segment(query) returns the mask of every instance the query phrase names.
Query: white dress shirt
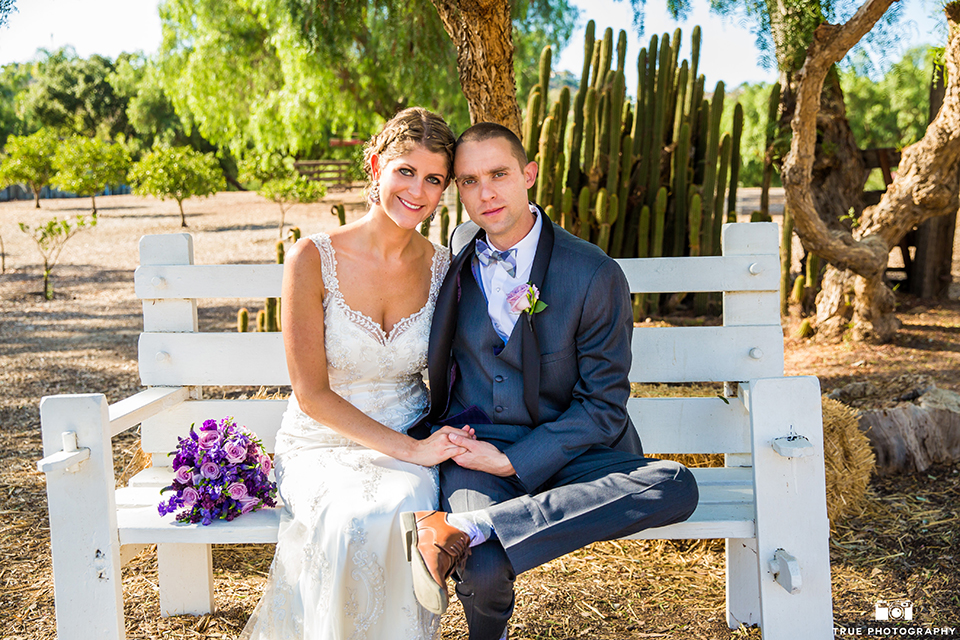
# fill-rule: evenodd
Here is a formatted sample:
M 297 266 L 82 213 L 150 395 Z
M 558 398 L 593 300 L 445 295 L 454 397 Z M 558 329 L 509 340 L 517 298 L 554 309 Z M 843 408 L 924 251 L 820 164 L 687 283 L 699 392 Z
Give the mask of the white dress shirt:
M 483 291 L 486 297 L 488 314 L 498 335 L 507 342 L 521 314 L 511 311 L 506 297 L 514 288 L 528 283 L 542 227 L 543 221 L 535 206 L 531 204 L 530 209 L 535 217 L 534 225 L 527 235 L 513 246 L 516 251 L 517 266 L 515 276 L 510 276 L 500 263 L 492 263 L 485 266 L 477 261 Z

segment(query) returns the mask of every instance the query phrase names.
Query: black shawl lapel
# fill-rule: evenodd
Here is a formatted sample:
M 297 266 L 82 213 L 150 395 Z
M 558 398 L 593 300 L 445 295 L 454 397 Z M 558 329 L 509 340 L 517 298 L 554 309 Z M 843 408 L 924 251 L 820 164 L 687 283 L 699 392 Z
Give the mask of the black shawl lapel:
M 531 419 L 531 427 L 536 428 L 539 422 L 540 349 L 536 331 L 537 314 L 525 314 L 521 320 L 523 329 L 522 357 L 523 371 L 523 399 Z M 546 273 L 550 263 L 554 241 L 554 231 L 552 222 L 538 206 L 538 213 L 542 220 L 542 226 L 529 281 L 542 293 Z
M 450 357 L 457 324 L 458 305 L 460 296 L 460 279 L 465 265 L 469 265 L 474 252 L 475 240 L 483 234 L 479 230 L 475 235 L 453 259 L 436 301 L 430 336 L 428 356 L 428 370 L 431 400 L 431 408 L 426 420 L 433 423 L 442 416 L 448 407 L 451 379 L 451 368 Z

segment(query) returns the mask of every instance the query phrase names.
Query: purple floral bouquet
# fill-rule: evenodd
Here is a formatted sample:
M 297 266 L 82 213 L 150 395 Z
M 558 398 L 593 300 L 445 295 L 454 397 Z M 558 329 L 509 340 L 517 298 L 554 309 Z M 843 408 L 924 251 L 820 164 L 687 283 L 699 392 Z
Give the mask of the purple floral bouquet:
M 233 418 L 227 417 L 219 421 L 206 420 L 197 433 L 192 423 L 188 437 L 180 437 L 172 465 L 175 472 L 173 483 L 160 491 L 176 490 L 176 495 L 160 502 L 158 510 L 162 516 L 183 508 L 175 517 L 178 522 L 210 524 L 216 519 L 231 521 L 239 515 L 258 510 L 264 506 L 275 507 L 276 484 L 267 480 L 272 464 L 261 443 L 246 427 L 238 426 Z

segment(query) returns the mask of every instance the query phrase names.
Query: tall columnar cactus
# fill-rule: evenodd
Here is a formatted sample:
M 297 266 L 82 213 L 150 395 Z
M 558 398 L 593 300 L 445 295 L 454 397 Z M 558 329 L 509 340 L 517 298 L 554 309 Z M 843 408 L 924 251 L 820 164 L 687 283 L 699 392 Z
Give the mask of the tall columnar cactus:
M 738 103 L 734 107 L 733 124 L 733 130 L 731 146 L 730 173 L 727 222 L 733 223 L 737 222 L 736 203 L 736 199 L 741 160 L 740 151 L 740 146 L 742 135 L 744 114 L 742 106 Z
M 449 210 L 447 206 L 442 206 L 439 217 L 440 219 L 440 238 L 442 246 L 447 246 L 449 237 L 450 219 Z
M 792 238 L 794 226 L 794 221 L 789 208 L 785 205 L 781 230 L 781 240 L 780 244 L 781 258 L 781 276 L 780 285 L 781 307 L 781 314 L 785 316 L 788 312 L 789 297 L 791 293 L 790 286 L 790 278 L 792 259 Z
M 719 130 L 724 96 L 722 82 L 712 96 L 704 96 L 705 79 L 699 72 L 701 33 L 699 26 L 692 31 L 692 58 L 680 61 L 681 32 L 653 36 L 639 54 L 636 67 L 638 76 L 636 101 L 626 99 L 626 34 L 621 32 L 615 42 L 612 29 L 606 29 L 601 39 L 595 39 L 596 23 L 588 22 L 580 86 L 573 97 L 563 90 L 551 105 L 546 100 L 550 69 L 541 64 L 539 81 L 528 98 L 523 141 L 529 156 L 540 161 L 539 177 L 529 194 L 567 229 L 616 256 L 714 254 L 718 249 L 719 227 L 726 219 L 723 206 L 734 212 L 743 114 L 736 118 L 732 137 Z M 545 52 L 542 63 L 553 55 Z
M 345 206 L 342 203 L 338 204 L 332 205 L 331 210 L 331 214 L 336 216 L 338 219 L 340 227 L 346 224 Z
M 249 312 L 247 308 L 242 308 L 238 310 L 237 319 L 237 332 L 248 332 L 249 328 Z
M 257 331 L 259 332 L 263 332 L 267 331 L 267 325 L 266 321 L 267 313 L 265 309 L 259 309 L 256 317 Z
M 589 241 L 590 239 L 590 229 L 591 193 L 588 186 L 584 186 L 581 190 L 579 196 L 578 207 L 579 229 L 578 233 L 580 238 Z
M 284 264 L 285 254 L 285 247 L 283 241 L 278 241 L 276 244 L 276 264 Z

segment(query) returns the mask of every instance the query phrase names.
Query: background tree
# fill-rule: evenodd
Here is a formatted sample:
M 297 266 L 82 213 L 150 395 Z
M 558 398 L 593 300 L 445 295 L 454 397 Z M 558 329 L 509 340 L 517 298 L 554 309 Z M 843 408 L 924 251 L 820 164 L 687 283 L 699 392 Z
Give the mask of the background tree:
M 36 208 L 40 209 L 40 193 L 43 187 L 49 184 L 54 173 L 53 159 L 58 143 L 58 138 L 54 133 L 46 129 L 41 130 L 28 136 L 9 136 L 5 148 L 6 156 L 0 162 L 0 185 L 7 186 L 14 184 L 26 184 L 34 194 Z
M 131 168 L 129 177 L 134 186 L 134 191 L 139 195 L 151 195 L 162 200 L 169 198 L 176 200 L 179 208 L 182 228 L 187 226 L 182 204 L 184 200 L 196 196 L 206 197 L 226 187 L 217 159 L 210 153 L 200 153 L 189 147 L 161 147 L 147 154 Z
M 312 181 L 299 174 L 295 174 L 282 178 L 274 178 L 263 183 L 258 190 L 259 195 L 278 204 L 280 211 L 280 218 L 278 228 L 280 238 L 283 238 L 284 219 L 286 211 L 294 205 L 304 203 L 314 203 L 323 198 L 326 193 L 326 187 L 318 182 Z
M 14 0 L 0 0 L 0 27 L 5 26 L 10 14 L 16 10 Z
M 467 127 L 471 119 L 458 83 L 456 50 L 445 33 L 436 10 L 425 0 L 369 0 L 347 3 L 324 0 L 264 0 L 254 6 L 240 0 L 184 0 L 160 5 L 164 36 L 159 56 L 163 87 L 188 130 L 195 125 L 205 138 L 240 157 L 248 153 L 278 152 L 295 157 L 320 157 L 331 137 L 355 135 L 364 138 L 400 108 L 417 104 L 441 112 L 456 131 Z M 577 14 L 564 0 L 515 4 L 514 34 L 527 58 L 513 60 L 518 68 L 535 69 L 541 43 L 546 40 L 560 46 L 569 38 Z M 554 13 L 527 7 L 550 7 Z
M 92 211 L 96 214 L 95 195 L 109 185 L 118 185 L 124 182 L 130 162 L 125 149 L 117 144 L 111 144 L 97 138 L 89 138 L 82 136 L 73 136 L 61 142 L 54 156 L 53 165 L 57 172 L 51 183 L 58 188 L 82 196 L 90 196 L 92 200 Z
M 119 136 L 129 136 L 132 132 L 126 117 L 126 100 L 115 92 L 108 79 L 114 68 L 113 61 L 102 56 L 94 55 L 86 59 L 78 57 L 72 48 L 66 47 L 53 52 L 44 52 L 32 71 L 33 80 L 23 99 L 23 106 L 40 125 L 65 133 L 74 133 L 89 136 L 100 135 L 114 140 Z
M 24 117 L 17 110 L 18 96 L 22 94 L 31 82 L 30 65 L 13 63 L 0 67 L 0 148 L 9 135 L 27 135 L 33 131 Z
M 23 223 L 18 223 L 21 231 L 31 236 L 41 254 L 43 261 L 43 293 L 46 300 L 53 300 L 53 289 L 50 277 L 68 240 L 84 228 L 96 226 L 97 222 L 96 211 L 89 221 L 82 215 L 77 215 L 75 225 L 71 225 L 67 219 L 61 220 L 56 217 L 43 224 L 33 228 Z
M 832 67 L 880 18 L 893 0 L 868 0 L 844 25 L 823 24 L 818 28 L 800 73 L 790 152 L 784 163 L 783 174 L 787 205 L 795 217 L 798 232 L 806 248 L 827 259 L 831 264 L 826 273 L 817 308 L 818 331 L 828 335 L 840 334 L 850 322 L 854 339 L 881 342 L 890 340 L 900 325 L 894 312 L 894 295 L 882 281 L 889 252 L 911 228 L 930 217 L 957 213 L 960 186 L 960 17 L 960 2 L 951 2 L 944 6 L 950 34 L 944 54 L 948 80 L 942 107 L 920 141 L 904 149 L 897 174 L 878 205 L 865 209 L 858 225 L 851 231 L 829 227 L 820 215 L 809 188 L 815 167 L 814 151 L 820 131 L 818 118 L 821 88 Z

